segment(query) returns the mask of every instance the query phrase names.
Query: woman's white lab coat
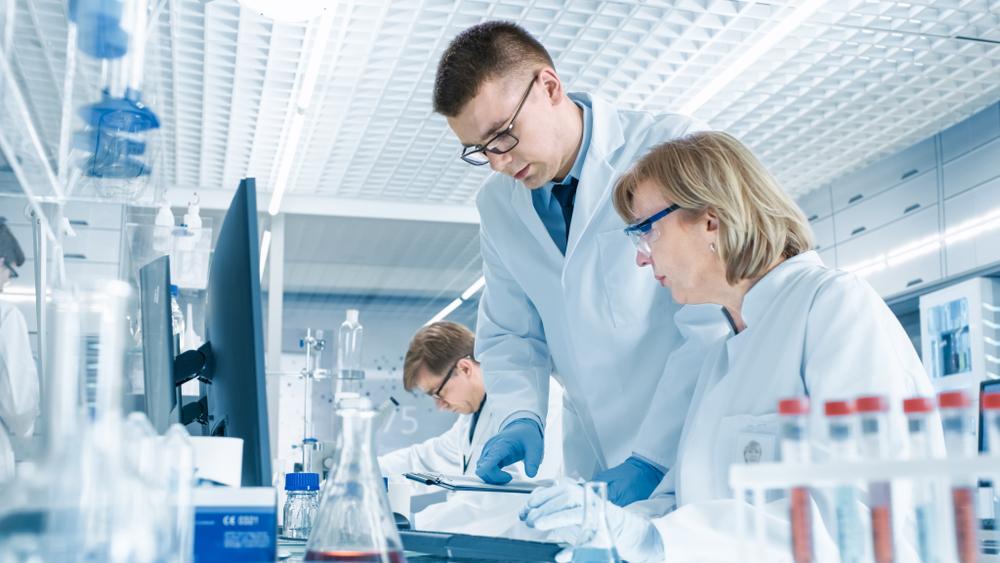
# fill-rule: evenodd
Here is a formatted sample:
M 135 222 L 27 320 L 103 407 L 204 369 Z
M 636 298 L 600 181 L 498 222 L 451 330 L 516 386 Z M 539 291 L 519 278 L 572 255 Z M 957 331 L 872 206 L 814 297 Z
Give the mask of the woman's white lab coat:
M 15 306 L 0 300 L 0 483 L 13 476 L 14 468 L 14 452 L 9 440 L 10 435 L 29 436 L 39 411 L 39 383 L 35 363 L 32 357 L 25 318 Z
M 919 359 L 899 322 L 869 284 L 851 274 L 826 268 L 814 251 L 786 260 L 760 280 L 746 295 L 741 309 L 747 329 L 719 341 L 706 357 L 682 434 L 677 464 L 655 495 L 676 490 L 678 509 L 653 521 L 661 534 L 667 561 L 731 561 L 741 559 L 736 517 L 741 513 L 728 485 L 729 466 L 744 461 L 748 447 L 761 454 L 761 461 L 777 461 L 779 446 L 777 404 L 781 398 L 808 395 L 812 406 L 808 427 L 814 461 L 830 459 L 823 405 L 827 400 L 852 399 L 861 395 L 883 394 L 890 402 L 891 452 L 898 454 L 906 450 L 906 428 L 901 406 L 903 398 L 934 395 Z M 768 505 L 768 535 L 773 552 L 761 560 L 775 561 L 789 559 L 787 505 L 781 499 Z M 818 529 L 828 533 L 833 511 L 821 495 L 815 495 Z M 814 540 L 820 561 L 831 555 L 832 540 L 822 534 Z M 936 446 L 943 450 L 943 439 L 938 425 Z
M 487 400 L 470 442 L 470 428 L 473 415 L 460 415 L 452 427 L 443 434 L 413 445 L 379 456 L 378 463 L 384 475 L 397 475 L 407 472 L 430 472 L 451 475 L 475 475 L 476 466 L 483 444 L 496 433 L 502 420 Z M 524 502 L 524 495 L 463 492 L 451 492 L 445 502 L 431 505 L 415 515 L 414 526 L 418 529 L 484 535 L 525 537 L 533 534 L 518 520 L 517 515 Z M 553 479 L 562 473 L 562 430 L 563 389 L 553 381 L 549 389 L 548 414 L 544 439 L 544 458 L 535 479 Z M 522 462 L 504 468 L 516 479 L 526 479 Z M 413 494 L 432 493 L 441 490 L 413 482 Z

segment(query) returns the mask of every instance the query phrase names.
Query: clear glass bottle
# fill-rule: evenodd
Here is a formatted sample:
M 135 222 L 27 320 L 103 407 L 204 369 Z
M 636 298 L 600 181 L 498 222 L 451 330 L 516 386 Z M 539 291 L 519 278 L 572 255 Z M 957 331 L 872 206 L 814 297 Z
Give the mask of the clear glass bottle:
M 603 482 L 592 482 L 583 483 L 584 492 L 583 511 L 583 534 L 580 544 L 573 548 L 572 563 L 617 563 L 621 561 L 611 537 L 606 518 L 607 492 L 607 484 Z
M 310 534 L 315 517 L 319 507 L 319 473 L 287 473 L 285 477 L 286 500 L 283 511 L 283 537 L 295 539 L 307 539 Z
M 340 326 L 338 336 L 337 363 L 337 393 L 348 392 L 358 392 L 360 388 L 360 381 L 364 379 L 364 372 L 362 366 L 363 328 L 359 320 L 359 310 L 348 308 L 345 321 Z
M 174 352 L 176 356 L 185 350 L 182 349 L 182 341 L 185 330 L 185 325 L 184 316 L 178 302 L 179 288 L 175 285 L 170 285 L 171 301 L 171 307 L 172 329 L 174 344 Z
M 336 414 L 339 431 L 338 444 L 331 472 L 324 485 L 319 510 L 307 545 L 305 561 L 348 561 L 356 563 L 401 563 L 406 561 L 374 453 L 373 438 L 373 422 L 376 412 L 367 397 L 348 396 L 338 400 Z

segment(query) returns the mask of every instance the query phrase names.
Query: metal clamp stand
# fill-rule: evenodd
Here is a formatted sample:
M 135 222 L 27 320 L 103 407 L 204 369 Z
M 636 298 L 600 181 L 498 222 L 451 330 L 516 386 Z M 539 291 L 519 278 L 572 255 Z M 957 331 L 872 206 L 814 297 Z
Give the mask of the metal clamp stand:
M 323 369 L 319 367 L 323 350 L 327 344 L 323 336 L 323 330 L 317 330 L 314 335 L 312 329 L 307 329 L 306 336 L 300 340 L 300 348 L 305 348 L 306 355 L 305 364 L 300 374 L 303 379 L 303 437 L 301 443 L 295 446 L 302 450 L 302 465 L 303 471 L 308 471 L 311 466 L 311 457 L 314 451 L 319 448 L 319 443 L 313 435 L 312 422 L 312 384 L 314 380 L 326 379 L 329 375 L 329 370 Z

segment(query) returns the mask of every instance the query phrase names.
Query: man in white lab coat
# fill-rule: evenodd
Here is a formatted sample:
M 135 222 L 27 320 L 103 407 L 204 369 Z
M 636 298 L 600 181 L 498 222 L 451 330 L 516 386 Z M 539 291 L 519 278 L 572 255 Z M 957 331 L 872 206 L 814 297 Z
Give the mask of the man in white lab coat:
M 14 472 L 14 454 L 9 435 L 30 436 L 39 408 L 39 383 L 35 364 L 32 356 L 25 319 L 15 305 L 0 299 L 0 483 L 10 479 Z M 23 251 L 6 224 L 0 218 L 0 293 L 9 281 L 17 277 L 16 268 L 24 264 L 25 258 Z
M 449 475 L 465 475 L 474 472 L 479 450 L 484 442 L 497 431 L 496 412 L 489 408 L 480 365 L 473 357 L 474 334 L 462 324 L 443 321 L 424 326 L 411 340 L 404 362 L 403 387 L 409 391 L 418 390 L 434 398 L 438 408 L 460 414 L 453 426 L 445 433 L 422 442 L 380 456 L 378 460 L 382 473 L 388 477 L 407 472 L 428 472 Z M 420 529 L 488 535 L 517 535 L 513 528 L 523 528 L 516 516 L 524 500 L 522 495 L 503 495 L 465 492 L 450 494 L 446 502 L 430 506 L 416 515 L 414 525 Z M 550 432 L 546 437 L 546 456 L 537 478 L 553 479 L 561 473 L 561 389 L 554 388 L 550 396 L 551 415 L 547 421 Z M 414 493 L 435 492 L 413 481 Z M 518 477 L 523 478 L 523 472 L 518 468 Z
M 698 340 L 689 340 L 686 360 L 666 361 L 684 340 L 673 317 L 680 307 L 632 264 L 623 222 L 610 205 L 609 195 L 617 177 L 652 145 L 683 135 L 697 127 L 692 120 L 682 115 L 623 111 L 592 95 L 567 93 L 546 49 L 518 25 L 494 21 L 473 26 L 457 36 L 443 54 L 438 68 L 434 94 L 434 110 L 443 115 L 462 144 L 462 159 L 472 165 L 488 165 L 495 171 L 478 194 L 485 289 L 480 303 L 476 351 L 501 430 L 486 443 L 475 472 L 487 482 L 502 483 L 510 478 L 501 468 L 523 459 L 528 476 L 533 475 L 541 461 L 549 377 L 554 371 L 565 389 L 564 462 L 569 475 L 609 481 L 609 497 L 620 506 L 649 496 L 672 464 L 682 423 L 694 385 Z M 718 308 L 689 312 L 697 331 L 719 336 L 727 330 Z M 644 423 L 658 388 L 658 411 Z

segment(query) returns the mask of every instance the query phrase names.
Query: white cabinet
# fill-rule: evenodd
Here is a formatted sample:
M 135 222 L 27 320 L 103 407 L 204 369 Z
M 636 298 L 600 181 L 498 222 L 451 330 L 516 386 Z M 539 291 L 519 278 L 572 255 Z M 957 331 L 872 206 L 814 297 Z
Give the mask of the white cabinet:
M 965 120 L 949 128 L 941 133 L 942 147 L 942 160 L 947 162 L 995 138 L 1000 137 L 1000 104 L 994 104 Z
M 833 248 L 835 244 L 834 229 L 834 217 L 828 217 L 828 218 L 817 221 L 810 224 L 814 235 L 814 249 L 819 251 Z
M 818 220 L 829 216 L 832 211 L 830 191 L 830 186 L 824 186 L 814 190 L 799 198 L 796 202 L 811 223 Z
M 65 237 L 63 241 L 64 249 L 64 255 L 67 260 L 85 260 L 95 262 L 105 262 L 118 264 L 119 258 L 119 252 L 121 232 L 116 230 L 81 228 L 75 228 L 76 236 L 72 237 Z
M 978 185 L 1000 175 L 1000 137 L 944 165 L 943 170 L 944 195 L 946 199 Z
M 123 221 L 122 205 L 112 203 L 90 202 L 73 201 L 65 204 L 64 214 L 74 228 L 80 226 L 93 228 L 121 230 Z
M 1000 176 L 990 181 L 944 202 L 944 230 L 946 241 L 946 274 L 952 275 L 1000 261 L 1000 218 L 997 214 L 1000 209 Z M 995 219 L 989 219 L 991 213 Z
M 940 249 L 934 242 L 939 231 L 938 220 L 938 205 L 933 205 L 882 228 L 836 245 L 838 267 L 848 268 L 877 259 L 886 267 L 869 272 L 865 277 L 884 298 L 941 278 Z M 925 244 L 914 247 L 923 240 Z
M 922 173 L 936 168 L 936 160 L 934 138 L 932 137 L 898 153 L 841 178 L 833 183 L 831 189 L 833 208 L 835 213 Z
M 836 239 L 837 243 L 876 229 L 899 218 L 935 204 L 938 200 L 937 180 L 936 171 L 932 170 L 915 177 L 891 189 L 874 196 L 839 212 L 834 217 Z

